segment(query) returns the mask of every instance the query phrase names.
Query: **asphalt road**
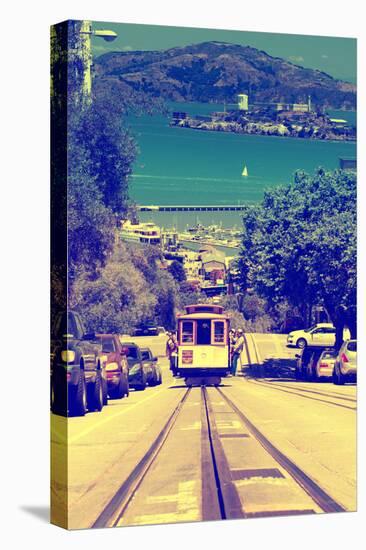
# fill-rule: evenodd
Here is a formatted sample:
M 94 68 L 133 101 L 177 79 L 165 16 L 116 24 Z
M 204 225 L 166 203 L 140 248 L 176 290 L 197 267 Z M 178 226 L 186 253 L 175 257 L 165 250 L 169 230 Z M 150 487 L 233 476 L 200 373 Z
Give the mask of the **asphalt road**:
M 293 372 L 295 351 L 286 349 L 284 335 L 257 334 L 250 340 L 249 353 L 251 362 L 255 359 L 258 369 L 250 369 L 248 355 L 244 353 L 242 359 L 243 372 L 224 380 L 220 390 L 193 388 L 189 393 L 181 380 L 172 377 L 165 356 L 165 337 L 135 338 L 138 344 L 152 347 L 153 353 L 159 356 L 163 374 L 163 385 L 140 392 L 131 391 L 128 398 L 113 400 L 99 413 L 89 413 L 83 418 L 64 418 L 51 414 L 53 521 L 67 523 L 70 528 L 110 525 L 132 525 L 196 521 L 229 517 L 250 517 L 264 515 L 322 512 L 321 499 L 313 498 L 266 447 L 255 435 L 253 427 L 281 453 L 344 510 L 356 510 L 356 385 L 335 386 L 331 383 L 310 383 L 294 381 Z M 160 447 L 151 449 L 160 436 Z M 215 505 L 216 492 L 223 494 Z

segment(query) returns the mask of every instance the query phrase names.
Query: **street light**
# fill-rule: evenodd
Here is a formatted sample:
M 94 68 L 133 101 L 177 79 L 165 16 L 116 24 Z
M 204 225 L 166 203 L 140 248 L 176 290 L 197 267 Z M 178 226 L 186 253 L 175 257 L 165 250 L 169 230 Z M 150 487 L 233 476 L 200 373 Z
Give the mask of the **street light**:
M 93 29 L 91 21 L 85 20 L 81 22 L 80 33 L 81 42 L 80 45 L 80 56 L 82 60 L 84 68 L 84 73 L 82 89 L 82 95 L 87 102 L 90 102 L 92 78 L 91 77 L 92 55 L 91 50 L 91 36 L 97 36 L 108 42 L 114 41 L 117 37 L 117 33 L 111 30 L 105 29 Z

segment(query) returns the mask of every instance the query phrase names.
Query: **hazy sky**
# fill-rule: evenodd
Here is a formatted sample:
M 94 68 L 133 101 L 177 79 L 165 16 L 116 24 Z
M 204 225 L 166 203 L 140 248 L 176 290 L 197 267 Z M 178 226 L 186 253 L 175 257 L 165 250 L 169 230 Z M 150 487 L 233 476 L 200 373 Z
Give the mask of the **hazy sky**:
M 119 37 L 114 41 L 109 43 L 99 38 L 92 38 L 93 52 L 95 56 L 111 51 L 146 50 L 161 50 L 173 47 L 214 40 L 250 46 L 263 50 L 269 54 L 291 61 L 299 65 L 324 71 L 336 78 L 356 83 L 356 39 L 346 38 L 264 33 L 241 31 L 160 26 L 117 23 L 109 23 L 93 22 L 93 29 L 108 29 L 116 31 Z

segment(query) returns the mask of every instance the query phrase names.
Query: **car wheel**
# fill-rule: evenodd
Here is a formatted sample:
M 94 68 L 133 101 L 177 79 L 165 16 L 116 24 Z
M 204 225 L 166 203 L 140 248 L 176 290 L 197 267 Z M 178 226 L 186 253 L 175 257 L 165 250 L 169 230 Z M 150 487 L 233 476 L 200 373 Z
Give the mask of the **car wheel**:
M 152 382 L 148 385 L 153 386 L 154 386 L 154 387 L 158 385 L 158 375 L 156 371 L 154 371 L 152 378 Z
M 110 395 L 112 399 L 120 399 L 124 396 L 125 392 L 124 387 L 124 383 L 123 379 L 122 374 L 121 374 L 118 386 L 116 389 L 110 391 Z
M 135 390 L 138 391 L 144 391 L 146 388 L 146 380 L 144 380 L 140 385 L 136 386 L 135 385 Z
M 88 401 L 88 407 L 90 411 L 101 411 L 103 407 L 103 392 L 101 372 L 98 369 L 95 383 L 91 386 L 90 393 Z
M 128 377 L 126 376 L 124 380 L 124 394 L 127 398 L 129 395 L 129 386 Z
M 307 341 L 303 338 L 299 338 L 296 343 L 296 347 L 301 348 L 299 349 L 304 349 L 307 345 Z
M 63 416 L 67 416 L 67 384 L 60 381 L 57 383 L 54 379 L 51 383 L 51 411 L 55 414 L 61 415 Z
M 339 365 L 335 365 L 333 373 L 333 383 L 337 385 L 343 385 L 345 382 L 345 378 L 342 374 L 340 370 Z
M 103 378 L 102 378 L 103 396 L 103 406 L 104 406 L 108 405 L 108 389 L 106 380 Z
M 78 384 L 75 388 L 69 388 L 69 411 L 71 416 L 83 416 L 86 414 L 87 406 L 87 396 L 85 380 L 84 373 L 82 369 L 80 372 Z

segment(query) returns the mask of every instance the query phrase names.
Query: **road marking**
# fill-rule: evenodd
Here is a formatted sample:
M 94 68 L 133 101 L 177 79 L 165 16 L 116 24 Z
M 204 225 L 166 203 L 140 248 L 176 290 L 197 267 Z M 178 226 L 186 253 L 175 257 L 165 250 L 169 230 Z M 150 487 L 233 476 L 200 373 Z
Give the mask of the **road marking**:
M 192 425 L 185 427 L 180 428 L 181 431 L 194 430 L 200 430 L 201 428 L 201 422 L 199 421 L 195 421 Z
M 197 482 L 194 480 L 183 482 L 178 483 L 178 490 L 177 494 L 153 496 L 148 497 L 145 501 L 148 504 L 153 504 L 176 503 L 177 507 L 175 512 L 159 513 L 147 514 L 134 517 L 131 523 L 134 524 L 171 523 L 179 521 L 195 521 L 200 519 L 199 512 L 198 500 L 196 493 Z M 120 523 L 123 523 L 123 518 Z
M 281 478 L 267 477 L 255 476 L 257 477 L 253 477 L 239 480 L 234 480 L 235 486 L 239 488 L 251 485 L 261 484 L 279 486 L 284 486 L 289 485 L 289 480 L 285 478 Z
M 216 423 L 218 429 L 226 428 L 229 429 L 234 429 L 242 428 L 242 426 L 241 422 L 236 420 L 230 421 L 223 421 L 217 420 Z
M 69 438 L 68 441 L 69 445 L 73 443 L 82 437 L 86 435 L 95 429 L 122 415 L 127 412 L 144 403 L 155 397 L 165 390 L 165 388 L 161 388 L 160 390 L 146 398 L 140 401 L 117 413 L 110 416 L 104 418 L 99 422 L 95 423 L 73 437 Z

